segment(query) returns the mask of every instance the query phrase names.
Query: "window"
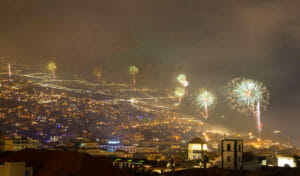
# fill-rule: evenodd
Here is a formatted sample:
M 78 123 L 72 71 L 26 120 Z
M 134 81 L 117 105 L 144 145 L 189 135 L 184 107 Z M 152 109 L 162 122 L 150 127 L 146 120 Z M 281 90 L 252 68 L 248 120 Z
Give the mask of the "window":
M 231 151 L 231 145 L 229 144 L 227 144 L 227 151 Z
M 239 151 L 241 151 L 241 145 L 239 143 Z
M 239 162 L 241 162 L 241 157 L 239 155 Z
M 228 163 L 229 162 L 230 162 L 231 159 L 229 155 L 227 158 Z
M 193 153 L 201 153 L 201 150 L 193 150 Z
M 29 171 L 27 169 L 25 172 L 25 176 L 29 176 Z

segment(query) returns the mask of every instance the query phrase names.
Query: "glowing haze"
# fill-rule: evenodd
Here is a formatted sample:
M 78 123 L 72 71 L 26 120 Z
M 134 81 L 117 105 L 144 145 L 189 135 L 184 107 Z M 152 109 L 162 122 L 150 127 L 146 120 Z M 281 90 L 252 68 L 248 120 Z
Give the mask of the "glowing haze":
M 300 121 L 299 115 L 300 97 L 299 91 L 300 83 L 299 75 L 300 55 L 300 1 L 261 0 L 241 1 L 233 0 L 219 1 L 215 0 L 207 1 L 157 0 L 149 1 L 133 0 L 129 1 L 119 0 L 113 1 L 109 0 L 65 1 L 40 1 L 28 0 L 24 1 L 8 0 L 1 0 L 0 5 L 1 9 L 0 14 L 1 23 L 0 34 L 0 51 L 1 55 L 19 59 L 20 61 L 34 64 L 44 72 L 49 57 L 56 56 L 55 63 L 61 68 L 57 74 L 71 77 L 78 72 L 93 77 L 93 66 L 101 65 L 103 73 L 101 79 L 128 83 L 129 76 L 128 71 L 128 65 L 137 65 L 141 71 L 138 76 L 138 86 L 174 89 L 179 83 L 175 80 L 177 72 L 183 72 L 188 76 L 189 88 L 206 87 L 215 90 L 216 96 L 220 97 L 223 91 L 218 89 L 234 77 L 244 77 L 262 81 L 271 93 L 270 104 L 267 111 L 263 111 L 264 132 L 279 130 L 294 139 L 300 140 L 296 136 L 300 131 L 297 125 Z M 249 132 L 255 130 L 251 124 L 253 119 L 240 117 L 244 116 L 238 112 L 232 111 L 227 107 L 227 103 L 223 98 L 219 98 L 213 114 L 207 120 L 212 123 L 217 123 L 241 131 Z

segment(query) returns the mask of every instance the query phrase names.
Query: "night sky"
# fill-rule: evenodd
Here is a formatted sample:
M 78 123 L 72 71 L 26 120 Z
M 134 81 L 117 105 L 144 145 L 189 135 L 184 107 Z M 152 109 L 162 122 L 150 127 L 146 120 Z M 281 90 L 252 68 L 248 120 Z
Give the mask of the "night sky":
M 300 0 L 294 0 L 285 1 L 279 0 L 228 0 L 224 1 L 210 0 L 205 1 L 171 0 L 93 0 L 78 1 L 28 0 L 24 1 L 14 0 L 0 0 L 0 55 L 14 57 L 23 62 L 34 64 L 40 68 L 44 68 L 49 58 L 56 57 L 59 74 L 70 75 L 77 73 L 85 75 L 91 75 L 93 65 L 101 65 L 104 70 L 104 77 L 108 80 L 120 81 L 124 82 L 128 81 L 128 66 L 132 64 L 137 65 L 140 69 L 140 73 L 137 78 L 138 85 L 142 87 L 167 88 L 174 88 L 176 84 L 176 73 L 183 72 L 187 74 L 191 88 L 206 87 L 215 91 L 219 99 L 218 104 L 208 122 L 236 130 L 242 132 L 255 131 L 255 125 L 254 118 L 241 115 L 229 109 L 222 95 L 222 86 L 235 77 L 247 77 L 263 82 L 270 92 L 270 104 L 267 110 L 262 113 L 264 128 L 264 133 L 269 135 L 274 130 L 282 130 L 283 135 L 289 135 L 294 144 L 300 145 L 299 133 L 300 113 L 300 70 Z

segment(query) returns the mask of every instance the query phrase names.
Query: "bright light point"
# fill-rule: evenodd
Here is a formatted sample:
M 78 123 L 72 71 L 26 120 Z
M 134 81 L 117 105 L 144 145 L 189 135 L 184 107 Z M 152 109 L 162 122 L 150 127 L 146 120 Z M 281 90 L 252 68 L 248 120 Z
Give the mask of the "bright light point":
M 135 101 L 134 97 L 133 99 L 132 97 L 129 101 L 129 102 L 134 103 Z
M 189 84 L 188 81 L 184 81 L 182 85 L 184 87 L 188 87 Z
M 275 134 L 278 134 L 282 132 L 278 130 L 276 130 L 272 132 Z

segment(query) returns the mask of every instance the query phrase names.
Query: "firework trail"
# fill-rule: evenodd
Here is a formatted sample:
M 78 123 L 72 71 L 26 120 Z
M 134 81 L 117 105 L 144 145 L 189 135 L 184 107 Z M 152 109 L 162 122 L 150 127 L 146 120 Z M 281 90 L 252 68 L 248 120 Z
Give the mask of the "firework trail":
M 205 89 L 201 89 L 194 97 L 193 95 L 193 103 L 197 110 L 198 109 L 200 111 L 202 116 L 206 119 L 208 118 L 208 113 L 210 108 L 211 109 L 215 106 L 216 102 L 216 96 L 212 92 Z
M 98 66 L 95 66 L 93 70 L 93 73 L 96 78 L 97 76 L 97 80 L 100 81 L 101 80 L 102 72 L 102 67 Z
M 227 88 L 228 88 L 226 93 L 227 95 L 227 101 L 228 99 L 231 107 L 231 108 L 236 110 L 242 113 L 252 113 L 256 119 L 256 127 L 259 134 L 262 130 L 261 113 L 261 108 L 265 109 L 268 104 L 269 98 L 269 94 L 265 86 L 261 83 L 250 79 L 237 78 L 229 82 Z
M 10 78 L 12 75 L 11 66 L 9 62 L 8 65 L 8 74 Z
M 55 72 L 57 68 L 56 64 L 54 62 L 50 61 L 47 66 L 48 70 L 52 73 L 52 79 L 55 79 L 56 77 Z
M 129 67 L 129 73 L 133 78 L 133 85 L 137 84 L 136 83 L 136 75 L 137 75 L 139 71 L 137 67 L 133 65 Z

